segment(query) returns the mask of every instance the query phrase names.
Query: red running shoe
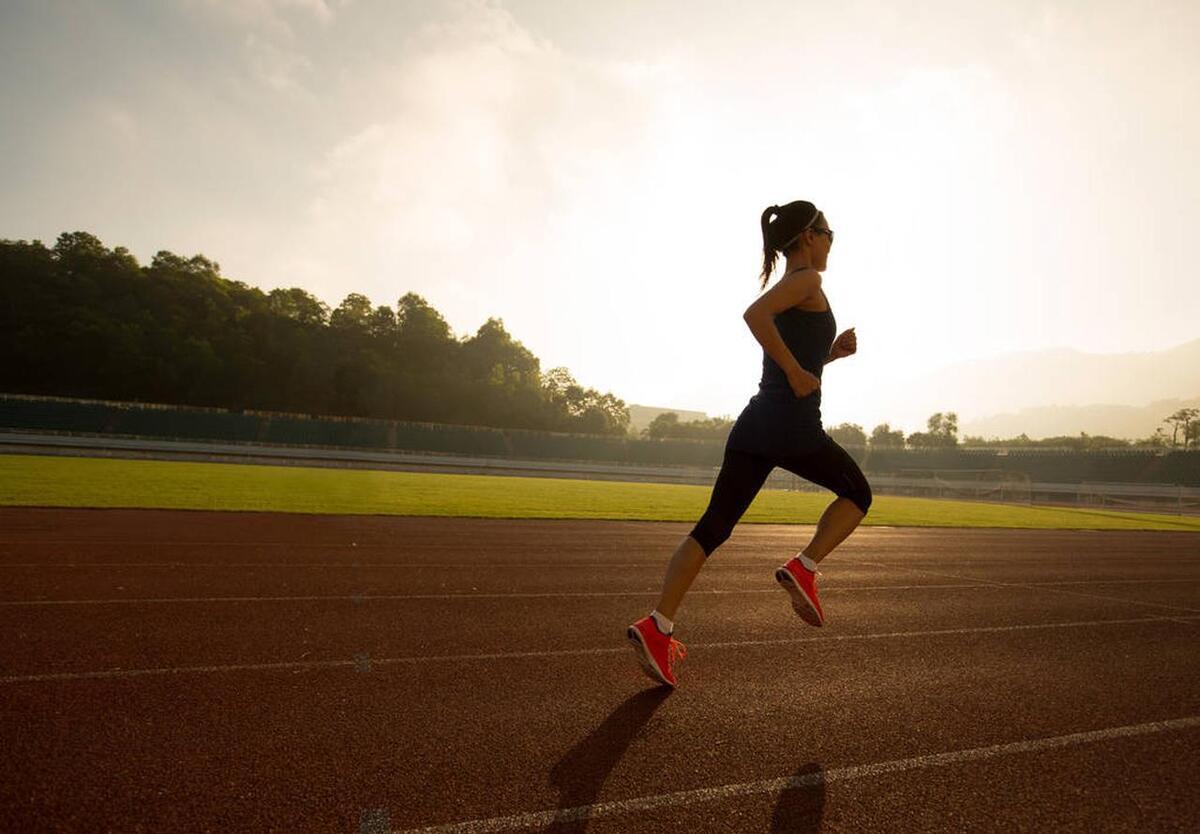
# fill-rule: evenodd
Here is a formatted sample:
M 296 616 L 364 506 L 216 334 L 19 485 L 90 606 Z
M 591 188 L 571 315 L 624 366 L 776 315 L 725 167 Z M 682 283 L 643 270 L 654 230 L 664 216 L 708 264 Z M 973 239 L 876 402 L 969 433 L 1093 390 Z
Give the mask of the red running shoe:
M 792 597 L 792 606 L 798 615 L 808 623 L 814 626 L 823 626 L 824 617 L 816 589 L 816 577 L 821 573 L 810 571 L 801 564 L 798 558 L 794 557 L 775 571 L 776 579 Z
M 648 615 L 627 627 L 627 636 L 633 646 L 638 659 L 647 675 L 653 680 L 676 687 L 676 679 L 672 667 L 675 660 L 682 660 L 686 655 L 686 650 L 683 644 L 661 631 L 653 617 Z

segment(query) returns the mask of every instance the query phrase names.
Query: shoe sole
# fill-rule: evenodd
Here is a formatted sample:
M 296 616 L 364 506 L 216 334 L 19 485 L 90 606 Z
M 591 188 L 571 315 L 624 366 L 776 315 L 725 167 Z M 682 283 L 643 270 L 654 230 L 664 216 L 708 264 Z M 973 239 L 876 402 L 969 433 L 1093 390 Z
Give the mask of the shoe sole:
M 627 636 L 633 647 L 638 660 L 647 676 L 659 683 L 665 684 L 673 687 L 675 684 L 665 678 L 650 653 L 639 630 L 633 626 L 628 626 L 627 631 Z
M 792 606 L 796 613 L 808 624 L 818 627 L 823 626 L 823 619 L 801 588 L 797 581 L 785 567 L 781 567 L 776 570 L 775 576 L 778 582 L 791 596 Z

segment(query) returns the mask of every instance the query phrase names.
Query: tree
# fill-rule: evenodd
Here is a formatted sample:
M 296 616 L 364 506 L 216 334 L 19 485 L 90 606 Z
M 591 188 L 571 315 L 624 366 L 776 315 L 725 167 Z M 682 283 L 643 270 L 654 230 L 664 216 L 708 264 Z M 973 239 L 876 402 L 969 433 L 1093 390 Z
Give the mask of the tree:
M 542 386 L 550 402 L 571 416 L 576 416 L 582 413 L 585 408 L 585 391 L 576 381 L 567 368 L 563 367 L 557 367 L 548 370 L 542 376 Z
M 332 313 L 330 317 L 330 326 L 336 329 L 345 330 L 351 330 L 367 334 L 372 313 L 372 306 L 370 301 L 366 296 L 356 293 L 350 293 Z
M 1192 413 L 1189 419 L 1185 424 L 1185 448 L 1200 445 L 1200 409 L 1187 409 Z
M 652 439 L 661 439 L 667 437 L 672 436 L 675 428 L 679 425 L 679 416 L 676 412 L 669 411 L 658 414 L 642 433 Z
M 220 268 L 218 263 L 198 254 L 190 258 L 184 258 L 167 250 L 159 250 L 152 259 L 151 270 L 173 272 L 179 274 L 207 277 L 214 277 L 219 276 Z
M 1192 426 L 1200 417 L 1200 409 L 1194 408 L 1183 408 L 1161 421 L 1172 426 L 1171 446 L 1178 446 L 1178 436 L 1182 429 L 1184 439 L 1184 447 L 1187 448 L 1192 434 Z
M 957 415 L 952 412 L 944 413 L 939 412 L 930 416 L 927 421 L 928 432 L 916 432 L 910 435 L 907 441 L 910 447 L 917 448 L 952 448 L 957 446 Z
M 55 257 L 63 271 L 69 274 L 88 267 L 108 257 L 109 251 L 98 238 L 86 232 L 78 231 L 69 233 L 65 232 L 60 234 L 53 249 Z
M 873 429 L 869 444 L 873 448 L 904 448 L 905 442 L 904 432 L 898 429 L 893 431 L 888 423 L 883 423 L 878 425 Z
M 576 424 L 574 430 L 607 435 L 626 435 L 630 419 L 629 411 L 624 401 L 609 393 L 600 394 L 596 389 L 588 388 L 587 393 L 587 406 L 584 413 Z
M 326 323 L 330 315 L 329 306 L 300 288 L 290 288 L 288 289 L 274 289 L 268 295 L 268 308 L 277 315 L 304 325 L 318 326 Z
M 843 423 L 828 430 L 827 434 L 839 444 L 845 446 L 865 446 L 868 438 L 860 425 L 849 423 Z
M 430 344 L 442 344 L 453 341 L 451 329 L 439 312 L 432 307 L 418 294 L 409 292 L 398 301 L 396 315 L 399 334 L 404 340 L 412 342 L 424 342 Z
M 0 390 L 26 393 L 346 415 L 621 434 L 628 425 L 628 409 L 619 398 L 577 384 L 564 367 L 543 379 L 537 357 L 506 332 L 500 318 L 489 319 L 474 336 L 460 343 L 441 314 L 416 293 L 404 294 L 394 312 L 386 306 L 373 307 L 366 296 L 351 292 L 335 310 L 300 288 L 278 288 L 268 292 L 220 276 L 220 264 L 199 253 L 190 257 L 159 249 L 148 266 L 140 266 L 125 246 L 109 251 L 96 236 L 79 231 L 61 233 L 53 249 L 35 242 L 0 240 Z M 697 432 L 718 430 L 715 422 L 689 427 Z
M 1130 445 L 1141 448 L 1165 448 L 1170 445 L 1169 440 L 1161 426 L 1155 428 L 1153 434 L 1147 437 L 1135 440 Z
M 510 390 L 517 388 L 536 385 L 538 380 L 539 361 L 531 352 L 505 330 L 502 319 L 489 318 L 472 337 L 464 342 L 461 353 L 463 364 L 470 378 L 475 381 Z
M 542 376 L 542 387 L 545 395 L 556 411 L 565 412 L 565 416 L 558 418 L 557 424 L 550 427 L 558 430 L 605 434 L 625 434 L 630 420 L 628 408 L 624 402 L 611 394 L 601 394 L 593 388 L 584 389 L 563 366 L 549 370 Z
M 367 328 L 370 335 L 376 339 L 388 342 L 394 337 L 396 330 L 396 315 L 387 305 L 379 305 L 370 315 L 367 321 Z
M 956 438 L 957 432 L 957 415 L 953 412 L 946 413 L 934 413 L 927 421 L 927 428 L 931 434 L 940 435 L 944 437 Z

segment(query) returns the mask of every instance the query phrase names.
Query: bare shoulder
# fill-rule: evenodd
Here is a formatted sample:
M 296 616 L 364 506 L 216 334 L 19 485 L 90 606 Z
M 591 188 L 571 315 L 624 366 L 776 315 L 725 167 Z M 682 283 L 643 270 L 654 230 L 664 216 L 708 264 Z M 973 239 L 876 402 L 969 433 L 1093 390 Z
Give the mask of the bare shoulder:
M 771 317 L 790 308 L 815 303 L 823 305 L 824 301 L 821 297 L 822 275 L 816 270 L 809 267 L 786 275 L 759 296 L 746 310 L 743 317 L 748 319 L 752 317 L 762 316 Z

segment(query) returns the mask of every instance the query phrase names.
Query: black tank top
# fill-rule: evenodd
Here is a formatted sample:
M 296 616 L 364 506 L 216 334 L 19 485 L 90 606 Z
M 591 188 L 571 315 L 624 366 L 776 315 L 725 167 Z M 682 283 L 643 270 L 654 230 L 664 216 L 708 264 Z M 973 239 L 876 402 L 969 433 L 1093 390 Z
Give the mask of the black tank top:
M 763 350 L 763 370 L 758 392 L 752 396 L 733 426 L 727 440 L 727 447 L 777 459 L 793 455 L 809 454 L 825 447 L 829 439 L 823 428 L 820 410 L 821 388 L 804 397 L 796 397 L 781 367 Z M 831 308 L 820 312 L 791 308 L 776 315 L 773 320 L 785 344 L 803 368 L 820 378 L 826 358 L 836 337 L 836 323 Z
M 836 336 L 836 321 L 830 308 L 820 312 L 790 308 L 776 315 L 774 322 L 785 344 L 803 368 L 820 378 L 825 362 Z M 821 398 L 821 388 L 817 389 L 807 396 L 797 398 L 783 369 L 763 350 L 763 368 L 757 398 L 773 402 L 790 402 L 803 404 L 803 410 L 818 415 Z

